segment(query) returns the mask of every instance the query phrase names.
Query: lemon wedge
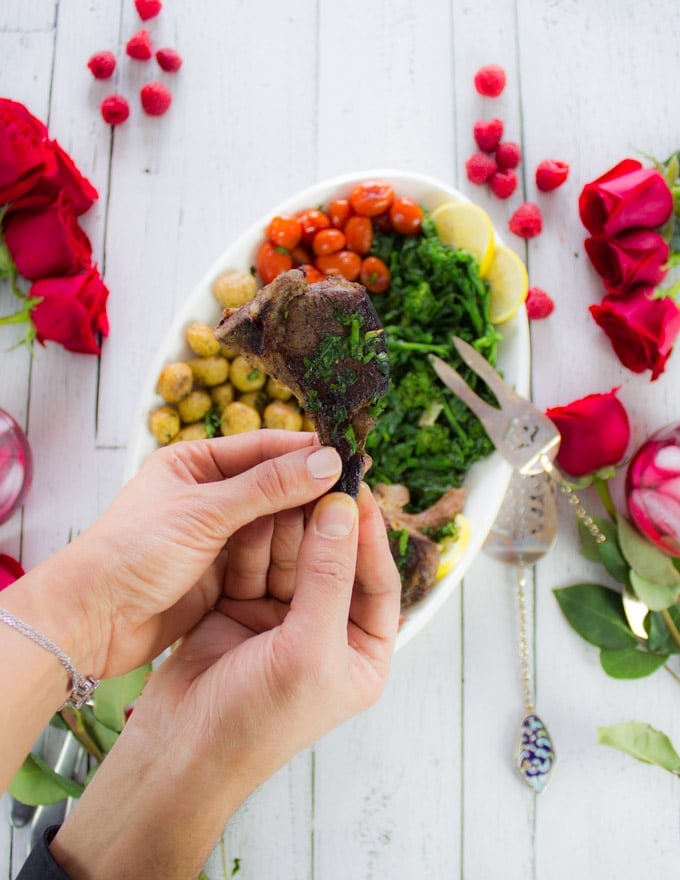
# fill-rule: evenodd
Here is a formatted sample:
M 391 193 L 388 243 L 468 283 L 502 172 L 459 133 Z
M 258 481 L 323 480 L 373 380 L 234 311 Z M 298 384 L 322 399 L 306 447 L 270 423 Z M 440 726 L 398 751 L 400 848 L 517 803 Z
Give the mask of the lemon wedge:
M 449 201 L 439 206 L 432 212 L 431 216 L 440 239 L 450 246 L 464 249 L 471 253 L 478 261 L 480 274 L 483 278 L 491 267 L 495 249 L 493 227 L 488 215 L 481 207 L 473 203 Z
M 501 245 L 496 248 L 486 278 L 490 286 L 490 319 L 493 324 L 500 324 L 512 318 L 525 300 L 528 292 L 528 277 L 526 268 L 518 255 L 506 246 Z
M 435 577 L 437 581 L 449 574 L 459 562 L 463 555 L 468 545 L 471 534 L 471 529 L 469 521 L 461 514 L 457 514 L 454 520 L 456 528 L 456 535 L 445 538 L 439 543 L 441 554 L 440 560 Z

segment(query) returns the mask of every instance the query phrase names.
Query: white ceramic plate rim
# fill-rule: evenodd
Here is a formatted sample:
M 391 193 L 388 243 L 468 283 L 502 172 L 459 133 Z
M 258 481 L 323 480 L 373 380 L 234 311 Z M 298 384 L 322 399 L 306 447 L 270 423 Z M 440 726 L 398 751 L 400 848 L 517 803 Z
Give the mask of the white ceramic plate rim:
M 211 292 L 211 284 L 220 273 L 228 269 L 248 271 L 265 228 L 271 217 L 284 212 L 295 212 L 346 195 L 355 183 L 368 179 L 381 179 L 391 183 L 398 195 L 409 196 L 429 210 L 448 200 L 471 201 L 451 185 L 424 174 L 392 169 L 370 169 L 337 176 L 308 187 L 272 209 L 237 238 L 209 268 L 189 295 L 170 326 L 141 385 L 125 462 L 124 477 L 128 480 L 157 446 L 148 429 L 148 413 L 162 402 L 155 394 L 156 378 L 166 363 L 189 356 L 184 336 L 186 326 L 192 321 L 199 320 L 215 325 L 220 318 L 220 310 Z M 453 592 L 479 552 L 501 505 L 511 474 L 510 467 L 496 452 L 471 468 L 465 483 L 468 493 L 464 514 L 470 523 L 471 533 L 468 545 L 454 569 L 437 583 L 429 595 L 403 612 L 404 619 L 397 638 L 396 649 L 401 648 L 433 617 Z M 500 326 L 503 338 L 498 351 L 498 365 L 508 382 L 522 395 L 528 396 L 530 381 L 530 342 L 526 311 L 522 307 L 514 318 Z M 501 236 L 494 230 L 497 243 L 501 243 Z

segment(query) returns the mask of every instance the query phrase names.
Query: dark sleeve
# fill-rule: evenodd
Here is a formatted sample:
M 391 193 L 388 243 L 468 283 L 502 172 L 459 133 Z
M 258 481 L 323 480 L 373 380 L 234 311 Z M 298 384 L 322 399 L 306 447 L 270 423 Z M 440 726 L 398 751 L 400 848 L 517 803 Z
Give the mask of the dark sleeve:
M 72 880 L 69 876 L 55 861 L 49 849 L 49 845 L 61 826 L 56 825 L 46 828 L 39 842 L 31 851 L 27 860 L 15 880 Z

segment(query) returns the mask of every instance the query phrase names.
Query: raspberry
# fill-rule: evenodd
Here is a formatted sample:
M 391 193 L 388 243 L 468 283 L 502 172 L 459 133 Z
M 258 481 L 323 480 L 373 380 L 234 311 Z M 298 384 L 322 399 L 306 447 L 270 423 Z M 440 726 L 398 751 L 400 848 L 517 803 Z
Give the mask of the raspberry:
M 116 59 L 113 53 L 109 51 L 103 51 L 93 54 L 87 63 L 88 67 L 96 79 L 107 79 L 112 75 L 116 65 Z
M 135 0 L 135 6 L 141 19 L 145 21 L 158 15 L 162 8 L 162 4 L 161 0 Z
M 466 171 L 468 180 L 473 184 L 480 185 L 486 182 L 491 176 L 495 174 L 497 167 L 495 160 L 488 154 L 481 152 L 476 152 L 469 157 L 465 164 Z
M 538 166 L 536 170 L 536 183 L 539 190 L 545 192 L 553 190 L 561 185 L 567 179 L 570 168 L 568 164 L 564 162 L 556 160 L 544 160 Z
M 495 118 L 488 120 L 478 120 L 474 125 L 473 132 L 474 138 L 480 150 L 487 153 L 491 153 L 495 151 L 500 141 L 503 134 L 504 126 L 502 120 Z
M 555 305 L 551 297 L 543 290 L 537 287 L 533 287 L 529 289 L 525 303 L 526 305 L 527 315 L 530 320 L 534 320 L 546 318 L 554 311 Z
M 539 207 L 535 203 L 526 202 L 519 206 L 509 220 L 509 229 L 516 235 L 524 239 L 532 238 L 540 234 L 542 230 L 542 215 Z
M 491 97 L 498 97 L 502 92 L 506 83 L 506 75 L 504 69 L 498 65 L 490 64 L 479 69 L 474 77 L 474 84 L 478 93 L 484 96 Z
M 159 49 L 156 53 L 156 59 L 159 65 L 164 71 L 171 72 L 175 72 L 179 70 L 182 65 L 183 60 L 179 53 L 175 49 L 169 48 Z
M 498 167 L 502 170 L 515 169 L 519 164 L 522 158 L 520 146 L 513 142 L 501 142 L 497 147 L 495 155 Z
M 492 175 L 489 181 L 489 186 L 492 191 L 498 198 L 503 199 L 509 198 L 516 189 L 518 182 L 516 174 L 511 168 L 507 170 L 499 171 Z
M 117 125 L 123 123 L 129 117 L 130 109 L 127 101 L 122 95 L 113 94 L 104 99 L 100 106 L 101 115 L 106 123 L 112 125 Z
M 164 114 L 170 106 L 172 99 L 172 94 L 165 85 L 159 82 L 151 82 L 146 84 L 141 88 L 140 93 L 141 102 L 143 109 L 148 115 L 155 116 L 160 116 Z
M 126 45 L 126 53 L 132 58 L 138 60 L 149 60 L 152 55 L 152 48 L 150 34 L 146 29 L 141 29 L 130 38 Z

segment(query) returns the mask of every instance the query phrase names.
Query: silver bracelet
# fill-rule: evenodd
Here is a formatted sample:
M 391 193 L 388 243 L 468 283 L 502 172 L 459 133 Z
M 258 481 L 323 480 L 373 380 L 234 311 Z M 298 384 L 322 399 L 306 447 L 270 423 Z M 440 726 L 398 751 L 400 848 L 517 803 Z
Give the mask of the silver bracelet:
M 92 695 L 100 681 L 94 678 L 81 676 L 77 671 L 68 655 L 46 636 L 4 609 L 0 607 L 0 621 L 12 628 L 33 641 L 41 647 L 55 655 L 59 661 L 65 668 L 69 677 L 70 695 L 64 706 L 68 703 L 79 710 Z

